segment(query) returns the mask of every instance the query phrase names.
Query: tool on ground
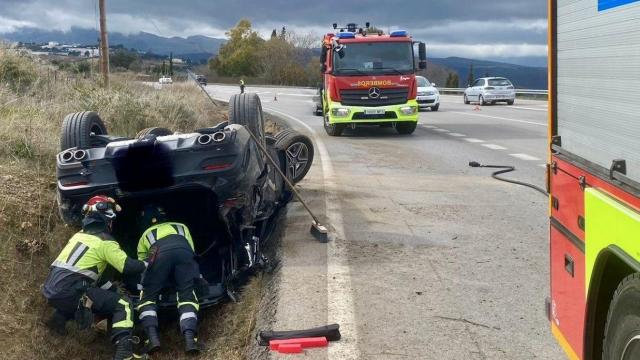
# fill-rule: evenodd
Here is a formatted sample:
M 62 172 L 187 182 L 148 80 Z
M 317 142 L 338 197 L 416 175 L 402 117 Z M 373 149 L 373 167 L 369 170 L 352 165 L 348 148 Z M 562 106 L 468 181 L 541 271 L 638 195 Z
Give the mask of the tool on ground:
M 515 166 L 503 165 L 484 165 L 475 161 L 469 162 L 469 167 L 477 167 L 490 168 L 503 169 L 493 172 L 491 176 L 497 180 L 506 182 L 531 188 L 541 193 L 546 196 L 548 196 L 548 192 L 545 190 L 535 185 L 528 183 L 515 180 L 508 179 L 500 176 L 499 175 L 510 172 L 515 171 Z
M 288 186 L 298 201 L 302 204 L 313 220 L 311 226 L 310 232 L 314 238 L 323 243 L 328 242 L 328 229 L 319 221 L 317 216 L 313 212 L 296 189 L 294 184 L 287 177 L 270 155 L 264 145 L 248 127 L 246 127 L 251 138 L 258 146 L 261 151 L 283 179 L 283 180 Z M 207 96 L 211 100 L 213 104 L 217 106 L 216 102 L 215 102 L 204 88 L 205 87 L 200 86 L 201 89 Z M 195 80 L 195 76 L 191 78 Z
M 279 340 L 270 340 L 269 345 L 270 350 L 275 351 L 279 351 L 283 346 L 294 345 L 298 345 L 302 348 L 308 348 L 325 347 L 328 345 L 328 341 L 326 337 L 311 337 L 307 338 L 299 338 Z
M 340 340 L 341 336 L 339 329 L 339 324 L 333 324 L 309 329 L 284 331 L 259 331 L 258 337 L 259 345 L 266 346 L 273 340 L 289 340 L 293 339 L 316 338 L 323 337 L 328 341 L 336 341 Z

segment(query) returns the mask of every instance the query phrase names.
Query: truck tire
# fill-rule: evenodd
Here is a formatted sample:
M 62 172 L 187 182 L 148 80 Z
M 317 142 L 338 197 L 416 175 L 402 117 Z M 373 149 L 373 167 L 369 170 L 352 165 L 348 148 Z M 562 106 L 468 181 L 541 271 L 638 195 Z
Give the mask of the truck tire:
M 283 152 L 285 156 L 285 172 L 289 180 L 295 184 L 302 180 L 306 175 L 311 167 L 314 156 L 314 147 L 310 138 L 292 129 L 286 129 L 275 135 L 276 140 L 275 147 L 278 150 Z
M 96 112 L 86 111 L 69 114 L 64 118 L 61 131 L 60 144 L 60 151 L 75 147 L 81 149 L 86 149 L 92 147 L 91 134 L 100 135 L 107 135 L 107 130 L 105 124 Z
M 135 138 L 137 139 L 141 139 L 148 135 L 162 136 L 173 135 L 173 131 L 169 129 L 161 127 L 149 127 L 151 128 L 146 128 L 138 132 Z
M 640 273 L 634 273 L 624 278 L 617 288 L 610 304 L 604 334 L 602 359 L 615 359 L 617 360 L 640 359 Z
M 330 124 L 327 117 L 325 115 L 324 122 L 324 128 L 326 132 L 329 136 L 340 136 L 345 128 L 345 124 Z
M 229 102 L 229 123 L 234 124 L 243 125 L 261 142 L 263 146 L 266 146 L 264 128 L 264 118 L 260 99 L 257 94 L 253 93 L 233 94 Z
M 417 126 L 417 122 L 397 122 L 395 126 L 397 132 L 402 135 L 407 135 L 412 134 L 415 130 Z

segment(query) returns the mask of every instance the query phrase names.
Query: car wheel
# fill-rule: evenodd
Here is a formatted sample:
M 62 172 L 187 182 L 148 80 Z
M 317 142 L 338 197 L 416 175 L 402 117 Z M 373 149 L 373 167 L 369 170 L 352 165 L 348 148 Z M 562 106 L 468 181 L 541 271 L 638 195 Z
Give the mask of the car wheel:
M 514 104 L 514 100 L 508 100 L 507 103 L 507 105 L 513 105 Z
M 92 147 L 93 143 L 91 138 L 92 134 L 99 135 L 107 135 L 107 130 L 105 124 L 96 112 L 86 111 L 69 114 L 64 118 L 62 126 L 60 142 L 60 151 L 75 147 L 82 149 L 86 149 Z
M 431 111 L 438 111 L 439 109 L 440 104 L 439 103 L 435 105 L 436 106 L 431 107 Z
M 619 285 L 615 292 L 609 307 L 605 329 L 603 344 L 603 351 L 602 358 L 605 359 L 627 360 L 640 358 L 640 273 L 635 273 L 624 278 Z
M 470 100 L 469 102 L 468 98 L 466 94 L 464 94 L 464 104 L 468 105 L 469 103 L 470 105 Z
M 395 126 L 397 132 L 402 135 L 407 135 L 412 134 L 415 130 L 417 126 L 417 122 L 397 122 Z
M 173 135 L 173 131 L 169 129 L 161 127 L 151 127 L 142 130 L 138 132 L 135 138 L 137 139 L 141 139 L 148 135 L 163 136 Z
M 285 161 L 286 175 L 294 184 L 299 182 L 304 178 L 311 167 L 314 156 L 314 147 L 310 138 L 294 130 L 289 129 L 281 132 L 275 136 L 276 140 L 275 146 L 278 150 L 283 152 L 285 156 Z
M 229 123 L 234 124 L 243 125 L 261 142 L 263 146 L 265 145 L 264 122 L 264 118 L 260 99 L 256 93 L 242 93 L 232 95 L 229 102 Z
M 485 106 L 483 105 L 487 105 L 487 104 L 484 99 L 483 95 L 479 95 L 479 101 L 480 105 Z
M 327 116 L 325 116 L 324 119 L 324 126 L 326 133 L 330 136 L 340 136 L 345 128 L 345 124 L 330 124 Z

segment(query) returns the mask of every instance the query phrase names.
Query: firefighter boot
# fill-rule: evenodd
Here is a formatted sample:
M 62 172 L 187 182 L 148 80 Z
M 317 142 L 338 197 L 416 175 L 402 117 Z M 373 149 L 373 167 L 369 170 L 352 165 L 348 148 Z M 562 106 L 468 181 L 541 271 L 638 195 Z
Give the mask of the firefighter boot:
M 126 335 L 116 341 L 115 345 L 115 349 L 114 360 L 125 360 L 144 359 L 148 359 L 147 355 L 142 355 L 134 354 L 133 350 L 134 340 L 131 335 Z
M 185 344 L 185 351 L 190 354 L 196 354 L 200 352 L 201 350 L 199 343 L 194 331 L 192 330 L 187 330 L 184 332 Z
M 154 326 L 150 326 L 145 328 L 145 332 L 147 337 L 146 347 L 147 351 L 147 353 L 152 353 L 159 350 L 161 345 L 160 342 L 160 338 L 158 332 L 158 328 Z

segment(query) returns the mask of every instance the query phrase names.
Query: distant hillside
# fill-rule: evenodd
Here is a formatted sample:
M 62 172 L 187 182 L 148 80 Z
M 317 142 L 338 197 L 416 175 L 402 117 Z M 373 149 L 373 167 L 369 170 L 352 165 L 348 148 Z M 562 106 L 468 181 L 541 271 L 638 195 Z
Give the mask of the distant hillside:
M 455 70 L 459 75 L 460 82 L 459 87 L 466 87 L 470 64 L 473 64 L 474 76 L 477 78 L 487 76 L 499 76 L 509 78 L 517 88 L 536 89 L 547 89 L 547 67 L 532 67 L 492 61 L 478 60 L 453 57 L 447 58 L 433 58 L 429 59 L 429 63 L 443 66 Z
M 126 48 L 132 48 L 144 52 L 150 52 L 162 55 L 167 55 L 171 52 L 178 57 L 185 57 L 193 56 L 198 59 L 207 58 L 217 53 L 219 46 L 227 40 L 198 35 L 185 38 L 177 37 L 169 38 L 143 32 L 127 35 L 111 31 L 109 35 L 109 42 L 110 46 L 122 45 Z M 12 33 L 0 34 L 0 38 L 15 42 L 26 42 L 45 43 L 52 41 L 68 44 L 97 44 L 98 33 L 94 30 L 74 27 L 68 32 L 57 31 L 49 31 L 33 28 L 24 28 Z

